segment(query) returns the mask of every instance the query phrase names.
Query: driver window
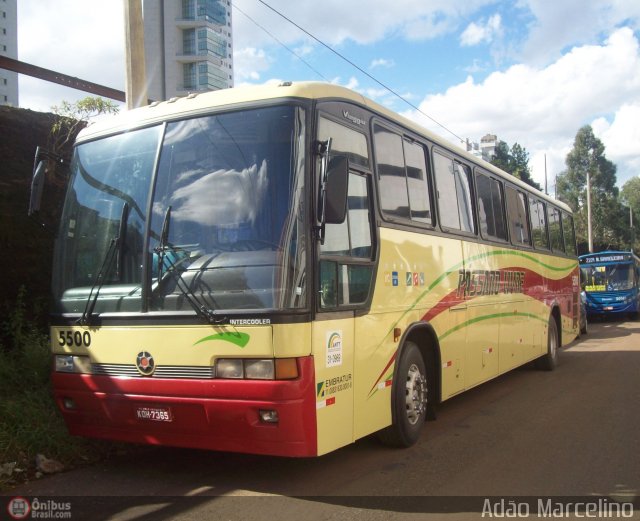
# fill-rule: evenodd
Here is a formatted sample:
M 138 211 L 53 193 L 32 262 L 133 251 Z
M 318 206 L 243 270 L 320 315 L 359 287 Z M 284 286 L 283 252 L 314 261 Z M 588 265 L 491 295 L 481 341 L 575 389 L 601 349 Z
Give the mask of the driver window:
M 326 225 L 325 243 L 320 247 L 322 258 L 320 264 L 320 303 L 322 308 L 332 308 L 340 306 L 360 304 L 368 299 L 373 269 L 371 262 L 362 263 L 362 261 L 371 261 L 373 256 L 372 225 L 370 206 L 370 193 L 368 176 L 350 172 L 349 179 L 347 216 L 344 222 L 340 224 Z M 337 260 L 328 259 L 335 256 L 350 258 Z
M 319 278 L 319 306 L 323 309 L 332 309 L 358 306 L 368 301 L 373 273 L 374 241 L 371 187 L 371 174 L 352 171 L 349 172 L 347 214 L 343 224 L 325 224 L 325 241 L 319 248 L 320 255 Z M 318 140 L 325 141 L 331 137 L 332 142 L 331 149 L 333 155 L 345 155 L 352 167 L 369 166 L 368 146 L 365 134 L 325 118 L 321 117 L 318 124 Z

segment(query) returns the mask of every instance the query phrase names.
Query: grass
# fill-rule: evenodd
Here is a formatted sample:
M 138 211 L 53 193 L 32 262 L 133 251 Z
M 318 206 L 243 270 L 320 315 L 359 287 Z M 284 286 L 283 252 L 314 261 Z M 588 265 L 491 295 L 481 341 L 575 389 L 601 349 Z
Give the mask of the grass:
M 18 295 L 18 301 L 2 326 L 6 332 L 10 328 L 13 341 L 10 348 L 0 345 L 0 465 L 16 462 L 15 468 L 22 472 L 14 471 L 11 476 L 0 475 L 0 491 L 36 476 L 35 458 L 38 453 L 59 461 L 67 468 L 98 461 L 121 449 L 119 444 L 84 439 L 70 436 L 53 398 L 50 381 L 51 355 L 47 335 L 30 326 L 24 319 L 22 295 Z

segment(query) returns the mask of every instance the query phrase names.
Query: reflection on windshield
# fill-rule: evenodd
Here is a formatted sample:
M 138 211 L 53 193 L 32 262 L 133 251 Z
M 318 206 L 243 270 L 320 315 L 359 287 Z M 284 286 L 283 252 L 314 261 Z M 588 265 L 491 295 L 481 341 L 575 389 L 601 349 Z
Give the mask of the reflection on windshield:
M 633 266 L 629 264 L 613 264 L 615 265 L 597 266 L 590 266 L 581 268 L 582 279 L 585 291 L 590 292 L 623 291 L 632 289 L 634 285 L 634 273 Z
M 167 311 L 194 312 L 187 299 L 193 295 L 210 310 L 291 309 L 307 305 L 305 281 L 307 217 L 304 203 L 305 128 L 304 111 L 291 105 L 233 112 L 180 121 L 100 139 L 77 146 L 56 250 L 54 285 L 60 312 L 83 313 L 112 240 L 121 238 L 117 262 L 101 282 L 94 313 L 114 312 Z M 159 243 L 166 214 L 170 215 L 164 244 Z M 147 287 L 151 299 L 143 301 L 143 287 Z M 146 216 L 151 192 L 150 221 Z M 157 163 L 156 186 L 151 189 Z M 128 210 L 126 219 L 121 219 L 125 206 Z M 142 280 L 145 272 L 150 280 Z
M 164 272 L 170 274 L 154 282 L 151 307 L 155 310 L 189 310 L 188 299 L 194 297 L 213 310 L 288 308 L 302 305 L 305 291 L 302 274 L 304 270 L 304 219 L 301 212 L 303 124 L 301 111 L 292 107 L 269 108 L 200 118 L 169 124 L 161 154 L 157 186 L 153 203 L 152 230 L 159 231 L 168 208 L 172 210 L 167 243 L 178 262 L 159 271 L 160 256 L 155 255 L 153 273 Z M 179 285 L 187 287 L 191 295 L 179 290 Z M 151 249 L 157 248 L 157 242 L 152 241 Z
M 109 245 L 119 237 L 117 264 L 103 274 L 104 278 L 95 310 L 130 311 L 140 309 L 145 225 L 145 213 L 161 127 L 155 127 L 127 133 L 77 146 L 71 167 L 71 177 L 57 241 L 54 265 L 54 291 L 63 312 L 80 313 L 85 310 L 92 286 L 96 285 L 100 269 L 108 255 Z M 124 219 L 124 208 L 128 209 Z
M 259 165 L 254 165 L 241 171 L 229 170 L 220 170 L 209 173 L 191 171 L 181 175 L 176 184 L 180 187 L 170 196 L 170 203 L 173 209 L 173 217 L 179 221 L 190 221 L 199 223 L 203 225 L 232 225 L 236 223 L 246 222 L 254 224 L 257 216 L 258 209 L 264 205 L 268 184 L 266 159 Z M 159 203 L 154 203 L 154 212 L 161 213 L 163 206 Z M 218 190 L 224 197 L 211 198 Z M 185 184 L 184 179 L 190 180 Z

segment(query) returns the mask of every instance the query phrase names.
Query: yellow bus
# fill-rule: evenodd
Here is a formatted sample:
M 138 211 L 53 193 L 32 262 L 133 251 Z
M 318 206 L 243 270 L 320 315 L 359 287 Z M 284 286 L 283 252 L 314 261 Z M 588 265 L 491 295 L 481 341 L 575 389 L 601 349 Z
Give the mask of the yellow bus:
M 51 344 L 54 358 L 52 380 L 56 400 L 72 434 L 132 442 L 287 456 L 318 456 L 374 433 L 391 446 L 409 446 L 418 441 L 423 424 L 438 403 L 532 360 L 548 371 L 556 365 L 558 349 L 577 337 L 579 315 L 579 274 L 571 209 L 400 116 L 348 89 L 326 83 L 289 83 L 194 94 L 130 111 L 85 128 L 77 138 L 54 257 Z M 33 185 L 39 185 L 43 168 L 37 168 Z

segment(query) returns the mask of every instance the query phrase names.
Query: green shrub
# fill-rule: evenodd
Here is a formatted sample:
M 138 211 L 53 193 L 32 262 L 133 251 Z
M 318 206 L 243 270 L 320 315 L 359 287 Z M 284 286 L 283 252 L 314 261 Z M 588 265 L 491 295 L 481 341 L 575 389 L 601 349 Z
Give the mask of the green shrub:
M 5 488 L 18 481 L 31 477 L 35 472 L 35 458 L 38 453 L 57 460 L 67 467 L 101 459 L 114 450 L 115 444 L 84 439 L 70 436 L 52 396 L 50 378 L 51 363 L 52 359 L 47 335 L 29 322 L 25 317 L 25 289 L 21 288 L 17 301 L 1 326 L 13 345 L 10 349 L 0 347 L 0 465 L 16 462 L 16 467 L 25 471 L 11 476 L 0 476 L 0 489 Z

